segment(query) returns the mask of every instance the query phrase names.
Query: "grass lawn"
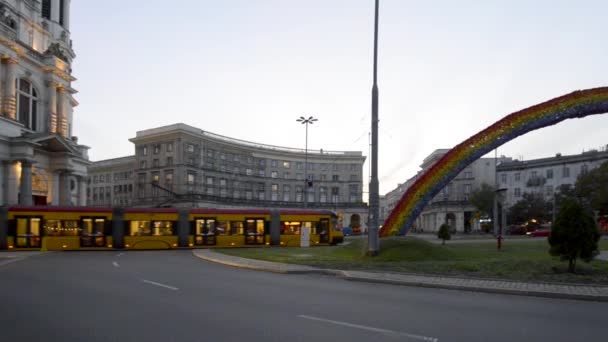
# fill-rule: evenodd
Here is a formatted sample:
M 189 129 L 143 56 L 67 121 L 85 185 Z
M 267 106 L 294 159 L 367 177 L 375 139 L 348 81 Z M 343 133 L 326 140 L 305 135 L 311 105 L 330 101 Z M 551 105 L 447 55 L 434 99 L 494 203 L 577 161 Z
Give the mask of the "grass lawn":
M 608 262 L 595 260 L 588 264 L 577 260 L 577 274 L 566 273 L 567 261 L 562 262 L 548 254 L 549 245 L 544 238 L 533 241 L 512 242 L 505 241 L 502 250 L 498 253 L 495 241 L 452 244 L 448 241 L 445 246 L 435 244 L 411 237 L 381 239 L 380 255 L 376 257 L 365 257 L 367 239 L 350 239 L 346 245 L 326 247 L 296 248 L 273 247 L 254 249 L 218 249 L 217 252 L 248 258 L 337 269 L 416 273 L 491 278 L 498 278 L 527 281 L 540 281 L 597 284 L 608 284 Z M 600 250 L 608 251 L 608 240 L 600 240 Z

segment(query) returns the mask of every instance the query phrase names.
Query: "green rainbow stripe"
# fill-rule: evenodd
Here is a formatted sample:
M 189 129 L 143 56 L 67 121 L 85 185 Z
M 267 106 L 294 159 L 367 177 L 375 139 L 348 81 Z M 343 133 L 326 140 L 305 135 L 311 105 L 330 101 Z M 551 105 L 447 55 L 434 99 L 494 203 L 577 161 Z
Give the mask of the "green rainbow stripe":
M 408 188 L 385 222 L 380 232 L 381 236 L 393 235 L 398 232 L 402 235 L 407 233 L 417 217 L 431 199 L 467 166 L 487 153 L 513 139 L 534 130 L 553 125 L 567 119 L 583 117 L 596 114 L 602 114 L 608 112 L 608 87 L 597 88 L 577 91 L 567 94 L 508 115 L 502 119 L 456 146 L 438 160 Z

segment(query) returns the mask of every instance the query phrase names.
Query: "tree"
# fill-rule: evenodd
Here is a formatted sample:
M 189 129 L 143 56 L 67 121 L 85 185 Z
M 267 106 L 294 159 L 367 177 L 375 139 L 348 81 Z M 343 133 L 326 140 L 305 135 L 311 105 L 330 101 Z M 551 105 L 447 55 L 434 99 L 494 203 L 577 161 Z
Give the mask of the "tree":
M 483 183 L 480 188 L 475 190 L 471 193 L 469 197 L 469 201 L 483 214 L 488 216 L 492 216 L 493 210 L 493 203 L 495 192 L 495 188 L 490 185 Z
M 535 219 L 538 221 L 542 221 L 550 219 L 551 215 L 552 203 L 545 200 L 542 194 L 534 193 L 522 193 L 522 199 L 509 208 L 508 215 L 509 223 L 518 224 L 524 223 L 531 219 Z
M 439 229 L 437 235 L 439 239 L 442 239 L 442 245 L 446 244 L 445 243 L 445 240 L 449 240 L 451 239 L 450 226 L 447 224 L 442 224 Z
M 596 168 L 584 173 L 580 174 L 576 182 L 574 191 L 576 196 L 582 199 L 584 204 L 588 206 L 593 210 L 599 212 L 600 215 L 608 214 L 608 162 L 604 162 L 603 164 Z
M 565 200 L 570 199 L 576 199 L 577 197 L 574 187 L 570 184 L 563 184 L 561 185 L 555 189 L 555 204 L 557 209 L 561 207 L 561 205 Z
M 600 238 L 600 234 L 596 226 L 592 216 L 584 207 L 575 200 L 567 199 L 563 203 L 560 209 L 548 240 L 550 247 L 549 253 L 553 256 L 559 256 L 561 260 L 568 260 L 569 264 L 568 271 L 574 273 L 577 258 L 581 258 L 584 262 L 589 262 L 599 253 L 598 248 L 598 242 Z

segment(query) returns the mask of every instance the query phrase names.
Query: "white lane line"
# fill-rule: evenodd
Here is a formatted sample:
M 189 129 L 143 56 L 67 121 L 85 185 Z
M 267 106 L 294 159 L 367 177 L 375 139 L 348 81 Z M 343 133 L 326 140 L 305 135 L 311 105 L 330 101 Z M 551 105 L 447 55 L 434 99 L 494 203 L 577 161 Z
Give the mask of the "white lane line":
M 16 262 L 27 259 L 25 258 L 10 258 L 10 259 L 2 261 L 0 261 L 0 266 L 6 265 L 11 263 Z
M 121 252 L 122 253 L 119 253 L 115 256 L 119 257 L 125 254 Z
M 179 290 L 177 287 L 175 287 L 168 285 L 162 284 L 157 282 L 151 281 L 145 279 L 141 279 L 142 282 L 162 287 L 176 291 Z
M 113 264 L 113 266 L 117 268 L 121 266 L 115 261 L 111 264 Z
M 324 322 L 353 328 L 388 334 L 403 336 L 413 339 L 415 339 L 432 342 L 437 342 L 440 340 L 437 338 L 419 335 L 411 334 L 403 332 L 384 329 L 367 326 L 345 322 L 338 321 L 311 316 L 303 315 L 298 315 L 299 318 Z

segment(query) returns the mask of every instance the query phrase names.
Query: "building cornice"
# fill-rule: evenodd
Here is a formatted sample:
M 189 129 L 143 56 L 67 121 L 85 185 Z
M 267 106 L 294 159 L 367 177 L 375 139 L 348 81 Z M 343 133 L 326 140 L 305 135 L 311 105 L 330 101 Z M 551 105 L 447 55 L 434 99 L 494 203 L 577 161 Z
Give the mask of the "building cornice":
M 497 172 L 514 171 L 535 168 L 557 166 L 582 162 L 605 159 L 608 160 L 608 151 L 591 151 L 576 155 L 561 156 L 560 155 L 553 157 L 524 161 L 515 161 L 503 163 L 497 166 Z
M 276 154 L 283 153 L 285 157 L 294 154 L 300 156 L 307 153 L 310 158 L 314 158 L 357 159 L 364 160 L 367 158 L 359 151 L 333 151 L 317 150 L 286 147 L 259 143 L 229 137 L 209 132 L 181 123 L 155 128 L 137 132 L 135 137 L 128 140 L 133 143 L 144 143 L 147 141 L 156 141 L 161 137 L 173 134 L 184 134 L 192 136 L 195 139 L 204 140 L 215 143 L 240 149 L 247 149 L 261 156 L 265 152 Z

